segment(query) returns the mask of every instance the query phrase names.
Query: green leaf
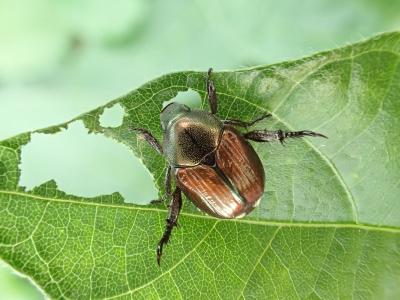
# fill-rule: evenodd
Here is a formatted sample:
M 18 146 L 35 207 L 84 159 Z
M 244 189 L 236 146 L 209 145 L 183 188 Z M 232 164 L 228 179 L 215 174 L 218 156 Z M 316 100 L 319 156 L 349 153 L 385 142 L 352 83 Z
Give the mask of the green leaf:
M 363 42 L 298 60 L 274 65 L 214 74 L 219 100 L 219 116 L 248 120 L 266 111 L 274 116 L 256 127 L 262 128 L 301 129 L 316 130 L 329 136 L 329 140 L 315 139 L 290 140 L 284 148 L 278 143 L 254 145 L 262 160 L 266 173 L 266 190 L 259 208 L 243 220 L 218 220 L 199 213 L 188 200 L 171 241 L 165 249 L 161 269 L 156 264 L 155 247 L 162 233 L 167 210 L 165 205 L 142 206 L 127 204 L 118 193 L 88 199 L 63 193 L 52 180 L 30 191 L 19 185 L 21 150 L 30 140 L 31 132 L 0 142 L 0 257 L 18 271 L 28 276 L 52 298 L 122 298 L 281 298 L 398 298 L 400 293 L 400 205 L 398 201 L 400 166 L 400 100 L 400 33 L 388 33 Z M 129 130 L 130 125 L 148 128 L 160 140 L 159 113 L 163 102 L 190 88 L 201 95 L 205 107 L 205 72 L 181 72 L 163 76 L 122 97 L 66 123 L 34 132 L 53 135 L 73 122 L 83 122 L 90 133 L 102 134 L 128 146 L 150 170 L 161 193 L 165 160 Z M 123 124 L 115 128 L 103 128 L 98 120 L 105 108 L 118 104 L 125 110 Z

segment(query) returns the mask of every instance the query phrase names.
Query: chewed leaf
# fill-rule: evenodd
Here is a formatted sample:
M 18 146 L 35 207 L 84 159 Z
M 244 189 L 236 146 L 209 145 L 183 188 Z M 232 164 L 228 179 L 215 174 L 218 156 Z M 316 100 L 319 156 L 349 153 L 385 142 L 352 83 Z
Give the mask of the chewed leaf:
M 400 294 L 400 205 L 398 199 L 400 192 L 400 65 L 400 33 L 389 33 L 347 47 L 325 52 L 300 60 L 236 71 L 214 73 L 213 79 L 217 88 L 219 117 L 247 120 L 269 112 L 272 116 L 255 126 L 259 129 L 313 130 L 325 134 L 329 139 L 290 139 L 284 148 L 279 143 L 253 144 L 262 161 L 266 174 L 266 188 L 260 206 L 246 218 L 228 221 L 215 219 L 199 212 L 187 201 L 172 239 L 165 249 L 161 270 L 156 264 L 155 247 L 162 233 L 167 210 L 165 205 L 128 205 L 119 192 L 87 198 L 62 192 L 53 179 L 29 190 L 20 184 L 21 153 L 32 137 L 30 132 L 0 142 L 0 257 L 17 270 L 31 278 L 52 298 L 88 299 L 187 298 L 323 298 L 398 298 Z M 164 103 L 189 90 L 202 98 L 202 108 L 208 109 L 205 92 L 206 72 L 180 72 L 163 76 L 148 83 L 126 95 L 63 124 L 38 130 L 33 133 L 56 134 L 75 121 L 81 121 L 90 134 L 100 134 L 124 145 L 144 163 L 162 195 L 166 161 L 129 129 L 139 126 L 150 131 L 161 141 L 159 114 Z M 117 108 L 118 122 L 108 122 L 103 114 Z

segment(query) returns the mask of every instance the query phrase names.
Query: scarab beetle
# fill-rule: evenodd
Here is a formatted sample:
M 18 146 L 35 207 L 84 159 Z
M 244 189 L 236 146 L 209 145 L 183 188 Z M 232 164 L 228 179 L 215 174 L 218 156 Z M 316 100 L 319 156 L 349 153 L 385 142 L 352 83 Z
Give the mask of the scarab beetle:
M 317 136 L 327 138 L 322 134 L 307 130 L 287 132 L 280 130 L 273 131 L 263 130 L 255 130 L 244 133 L 239 132 L 236 127 L 247 128 L 272 115 L 266 114 L 249 122 L 234 119 L 222 120 L 217 117 L 217 97 L 215 85 L 211 79 L 212 69 L 208 70 L 206 82 L 207 93 L 211 112 L 203 110 L 191 109 L 186 105 L 173 102 L 168 105 L 161 111 L 160 118 L 163 135 L 163 141 L 162 146 L 147 129 L 134 128 L 153 148 L 167 159 L 168 163 L 165 178 L 165 187 L 167 195 L 172 197 L 166 222 L 166 227 L 157 247 L 157 261 L 159 265 L 164 245 L 168 243 L 172 230 L 176 226 L 182 203 L 182 192 L 202 211 L 216 218 L 241 218 L 253 210 L 259 203 L 264 191 L 265 175 L 263 166 L 256 152 L 247 140 L 261 142 L 280 141 L 283 145 L 285 138 L 295 138 L 307 136 Z M 171 172 L 175 180 L 176 188 L 171 195 Z

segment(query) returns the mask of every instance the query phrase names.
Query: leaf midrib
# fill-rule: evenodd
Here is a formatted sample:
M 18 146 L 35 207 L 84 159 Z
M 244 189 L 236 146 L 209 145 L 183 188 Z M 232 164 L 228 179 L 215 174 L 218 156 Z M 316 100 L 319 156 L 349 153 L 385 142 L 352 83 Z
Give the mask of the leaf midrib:
M 387 226 L 382 226 L 370 224 L 352 223 L 330 223 L 312 222 L 314 223 L 306 222 L 293 222 L 275 221 L 263 220 L 241 219 L 217 219 L 211 216 L 185 212 L 181 212 L 181 216 L 205 219 L 214 221 L 229 222 L 233 222 L 241 224 L 286 227 L 322 228 L 330 228 L 357 229 L 369 231 L 377 231 L 395 233 L 400 233 L 400 228 Z M 153 208 L 149 207 L 142 207 L 128 204 L 122 205 L 83 201 L 78 201 L 70 199 L 58 198 L 50 198 L 38 195 L 14 191 L 0 190 L 0 194 L 12 196 L 28 197 L 29 198 L 40 201 L 48 201 L 58 203 L 70 204 L 87 206 L 102 207 L 118 209 L 123 209 L 135 211 L 153 212 L 160 213 L 167 213 L 166 209 Z

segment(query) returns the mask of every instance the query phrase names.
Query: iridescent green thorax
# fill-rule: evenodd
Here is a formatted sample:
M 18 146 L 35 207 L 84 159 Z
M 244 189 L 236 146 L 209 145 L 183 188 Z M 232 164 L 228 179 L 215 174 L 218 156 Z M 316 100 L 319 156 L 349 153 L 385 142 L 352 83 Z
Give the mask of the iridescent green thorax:
M 218 145 L 223 131 L 223 123 L 215 116 L 203 110 L 192 110 L 185 105 L 177 103 L 171 103 L 169 106 L 165 107 L 160 116 L 161 124 L 163 131 L 163 150 L 170 164 L 175 167 L 182 166 L 194 166 L 200 164 L 205 157 L 214 152 Z

